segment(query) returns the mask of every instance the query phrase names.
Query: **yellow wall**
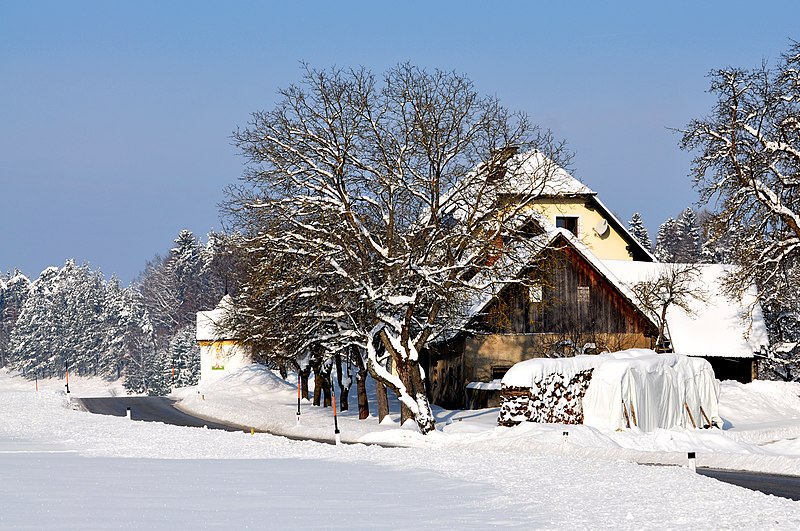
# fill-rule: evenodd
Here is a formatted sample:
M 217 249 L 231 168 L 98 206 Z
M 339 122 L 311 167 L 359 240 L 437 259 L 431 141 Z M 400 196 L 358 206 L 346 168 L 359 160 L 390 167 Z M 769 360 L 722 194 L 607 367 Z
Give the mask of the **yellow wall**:
M 608 232 L 602 237 L 597 234 L 594 229 L 604 217 L 600 211 L 590 209 L 586 207 L 586 198 L 539 198 L 530 207 L 543 215 L 555 226 L 556 216 L 578 216 L 578 239 L 591 250 L 594 255 L 601 259 L 608 260 L 632 260 L 631 255 L 627 249 L 627 244 L 619 232 L 614 229 L 610 222 Z

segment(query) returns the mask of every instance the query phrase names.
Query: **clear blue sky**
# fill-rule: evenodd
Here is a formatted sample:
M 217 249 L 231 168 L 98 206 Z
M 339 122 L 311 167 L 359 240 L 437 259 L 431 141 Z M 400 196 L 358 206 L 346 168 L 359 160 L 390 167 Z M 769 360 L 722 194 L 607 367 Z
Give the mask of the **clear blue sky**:
M 481 92 L 496 94 L 507 107 L 525 111 L 538 123 L 566 139 L 574 153 L 573 170 L 624 221 L 639 210 L 652 234 L 661 222 L 697 200 L 687 175 L 690 157 L 677 148 L 678 136 L 669 130 L 707 113 L 712 105 L 706 75 L 713 68 L 729 66 L 755 67 L 765 58 L 774 61 L 788 46 L 789 38 L 800 39 L 800 2 L 781 2 L 421 2 L 217 2 L 3 1 L 0 5 L 0 272 L 17 267 L 34 279 L 44 267 L 75 258 L 129 283 L 155 254 L 166 252 L 180 229 L 187 228 L 200 235 L 221 227 L 217 205 L 223 198 L 222 189 L 240 177 L 243 162 L 230 142 L 231 131 L 246 124 L 250 112 L 274 106 L 276 90 L 298 80 L 301 59 L 317 67 L 365 65 L 378 73 L 401 61 L 467 73 Z

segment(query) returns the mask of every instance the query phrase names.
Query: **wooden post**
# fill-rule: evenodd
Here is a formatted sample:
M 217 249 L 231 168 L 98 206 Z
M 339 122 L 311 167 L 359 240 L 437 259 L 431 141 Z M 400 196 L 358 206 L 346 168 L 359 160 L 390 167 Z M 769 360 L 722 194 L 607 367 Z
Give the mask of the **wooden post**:
M 629 416 L 627 408 L 623 399 L 622 403 L 624 416 L 627 428 L 630 429 L 631 425 Z
M 701 414 L 705 420 L 707 428 L 708 427 L 712 427 L 712 423 L 704 411 L 702 407 L 703 406 L 700 406 L 700 410 Z
M 634 405 L 632 400 L 630 408 L 631 410 L 631 415 L 634 426 L 638 427 L 638 423 L 636 415 Z
M 689 407 L 687 402 L 685 402 L 684 405 L 690 420 L 692 424 L 693 428 L 697 428 L 695 421 Z

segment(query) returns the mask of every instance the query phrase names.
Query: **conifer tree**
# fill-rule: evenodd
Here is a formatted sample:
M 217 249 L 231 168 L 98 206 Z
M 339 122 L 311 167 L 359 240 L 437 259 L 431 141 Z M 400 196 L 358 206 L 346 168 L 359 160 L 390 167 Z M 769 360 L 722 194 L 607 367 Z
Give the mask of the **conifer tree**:
M 652 250 L 653 246 L 650 237 L 639 212 L 635 212 L 632 216 L 628 224 L 631 235 L 647 250 Z
M 675 251 L 674 244 L 677 239 L 677 223 L 675 219 L 670 217 L 660 226 L 656 240 L 655 251 L 655 255 L 658 260 L 666 263 L 675 262 Z
M 699 224 L 692 208 L 686 208 L 676 219 L 672 218 L 667 219 L 660 227 L 657 237 L 655 255 L 659 261 L 670 263 L 696 263 L 703 262 L 703 247 Z
M 702 261 L 702 241 L 699 224 L 695 212 L 691 207 L 687 207 L 678 217 L 676 221 L 678 241 L 676 243 L 676 261 L 683 263 L 697 263 Z
M 30 291 L 30 280 L 16 269 L 14 272 L 0 277 L 0 369 L 8 363 L 10 354 L 9 345 L 12 331 Z
M 200 373 L 200 350 L 196 340 L 196 324 L 190 324 L 180 329 L 171 339 L 167 356 L 169 362 L 170 382 L 173 387 L 184 387 L 198 384 Z
M 59 338 L 62 334 L 59 322 L 52 319 L 52 311 L 57 292 L 58 268 L 51 267 L 44 270 L 36 281 L 32 283 L 30 293 L 23 306 L 10 337 L 10 361 L 13 368 L 32 378 L 36 376 L 45 377 L 63 375 L 63 362 L 58 353 Z

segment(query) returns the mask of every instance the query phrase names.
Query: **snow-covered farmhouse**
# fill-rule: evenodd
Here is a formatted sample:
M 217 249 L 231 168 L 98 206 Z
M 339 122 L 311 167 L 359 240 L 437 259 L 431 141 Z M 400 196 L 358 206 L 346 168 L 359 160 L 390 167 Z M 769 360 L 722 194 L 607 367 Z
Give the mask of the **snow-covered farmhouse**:
M 233 309 L 233 300 L 229 295 L 225 295 L 214 310 L 197 312 L 197 333 L 196 338 L 201 352 L 201 371 L 200 382 L 205 383 L 218 379 L 242 367 L 252 363 L 252 356 L 249 348 L 226 332 L 222 325 L 227 315 Z
M 530 205 L 528 215 L 538 228 L 532 236 L 543 240 L 537 260 L 546 262 L 546 268 L 520 267 L 515 278 L 528 280 L 524 283 L 505 282 L 494 292 L 482 293 L 473 304 L 460 331 L 427 349 L 424 355 L 431 401 L 447 407 L 484 407 L 498 404 L 501 377 L 516 363 L 533 358 L 572 356 L 637 348 L 679 353 L 707 358 L 721 378 L 748 381 L 755 377 L 755 356 L 766 344 L 766 330 L 752 291 L 744 300 L 729 300 L 719 291 L 719 282 L 727 266 L 698 264 L 697 286 L 705 295 L 703 302 L 697 300 L 690 315 L 676 307 L 669 310 L 661 343 L 657 345 L 658 317 L 645 310 L 632 290 L 633 286 L 666 265 L 657 263 L 650 251 L 642 246 L 589 188 L 559 167 Z M 537 154 L 521 167 L 514 179 L 525 179 L 525 172 L 535 174 L 544 161 Z

